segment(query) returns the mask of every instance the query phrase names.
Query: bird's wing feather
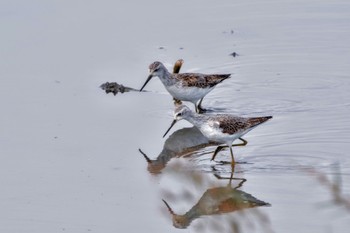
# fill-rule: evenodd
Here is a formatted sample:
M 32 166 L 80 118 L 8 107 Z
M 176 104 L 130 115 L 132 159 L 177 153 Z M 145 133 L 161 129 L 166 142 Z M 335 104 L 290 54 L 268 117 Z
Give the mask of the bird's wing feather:
M 223 133 L 234 134 L 245 130 L 249 128 L 249 124 L 245 118 L 237 117 L 233 117 L 229 115 L 223 115 L 219 117 L 220 126 L 219 124 L 220 129 L 221 128 Z
M 234 134 L 238 132 L 241 132 L 254 127 L 272 118 L 272 116 L 261 117 L 249 118 L 235 117 L 228 115 L 221 115 L 223 116 L 219 117 L 220 125 L 219 127 L 221 128 L 223 133 Z
M 198 73 L 183 73 L 175 75 L 175 78 L 182 82 L 184 86 L 191 87 L 205 88 L 214 86 L 226 79 L 230 77 L 230 74 L 220 74 L 216 75 L 216 74 L 211 75 L 207 75 Z

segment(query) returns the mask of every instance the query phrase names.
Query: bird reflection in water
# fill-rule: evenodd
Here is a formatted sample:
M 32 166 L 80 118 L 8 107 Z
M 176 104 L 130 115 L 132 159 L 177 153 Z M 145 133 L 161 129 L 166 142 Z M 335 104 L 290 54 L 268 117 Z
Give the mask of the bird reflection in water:
M 207 189 L 197 203 L 188 211 L 184 214 L 180 215 L 175 213 L 168 203 L 164 199 L 163 201 L 168 209 L 172 217 L 173 225 L 177 228 L 183 229 L 188 227 L 192 221 L 202 216 L 215 215 L 223 214 L 241 210 L 251 208 L 262 206 L 270 206 L 270 204 L 260 200 L 256 198 L 250 194 L 240 190 L 238 190 L 243 184 L 247 180 L 240 178 L 233 178 L 233 173 L 231 173 L 231 177 L 225 179 L 229 179 L 229 183 L 227 186 L 223 186 Z M 239 184 L 232 188 L 232 180 L 240 180 Z M 219 175 L 217 178 L 222 179 Z
M 148 164 L 148 171 L 153 174 L 159 174 L 166 166 L 169 161 L 173 158 L 185 157 L 189 156 L 203 148 L 210 146 L 218 145 L 218 143 L 210 141 L 195 127 L 189 128 L 183 128 L 174 132 L 164 143 L 163 149 L 157 158 L 153 160 L 151 159 L 140 149 L 139 150 L 146 160 Z
M 165 168 L 167 164 L 172 158 L 176 158 L 180 157 L 189 156 L 197 151 L 201 149 L 209 146 L 218 145 L 218 143 L 210 141 L 195 127 L 185 128 L 179 130 L 175 132 L 165 141 L 162 152 L 159 155 L 155 160 L 150 159 L 140 148 L 139 151 L 145 158 L 148 164 L 148 171 L 153 174 L 159 174 Z M 184 61 L 182 59 L 178 59 L 175 63 L 173 69 L 173 73 L 179 73 Z M 181 104 L 181 100 L 173 99 L 176 106 Z

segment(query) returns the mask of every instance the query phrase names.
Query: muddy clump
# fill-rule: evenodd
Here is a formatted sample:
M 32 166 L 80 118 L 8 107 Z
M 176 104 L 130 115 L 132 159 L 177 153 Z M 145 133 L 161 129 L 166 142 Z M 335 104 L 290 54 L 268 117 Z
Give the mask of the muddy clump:
M 115 96 L 118 93 L 122 93 L 132 91 L 137 91 L 136 89 L 128 87 L 123 86 L 122 84 L 118 84 L 117 82 L 107 82 L 100 85 L 100 88 L 106 92 L 106 94 L 113 93 Z

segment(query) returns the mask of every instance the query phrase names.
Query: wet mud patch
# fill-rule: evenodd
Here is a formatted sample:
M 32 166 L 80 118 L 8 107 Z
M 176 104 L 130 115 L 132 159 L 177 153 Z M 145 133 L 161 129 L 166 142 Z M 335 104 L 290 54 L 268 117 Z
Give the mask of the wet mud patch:
M 107 82 L 100 85 L 100 88 L 106 92 L 106 94 L 113 93 L 115 95 L 119 93 L 124 94 L 122 93 L 133 91 L 139 91 L 139 90 L 129 87 L 127 87 L 121 84 L 119 84 L 116 82 Z

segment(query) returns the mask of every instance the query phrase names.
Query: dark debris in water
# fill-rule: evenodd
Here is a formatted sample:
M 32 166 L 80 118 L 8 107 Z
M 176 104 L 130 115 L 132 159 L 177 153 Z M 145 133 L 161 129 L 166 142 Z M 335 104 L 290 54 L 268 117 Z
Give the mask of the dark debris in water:
M 230 55 L 234 57 L 238 56 L 238 53 L 234 52 L 230 54 Z
M 115 82 L 107 82 L 100 85 L 100 88 L 106 92 L 106 94 L 111 93 L 113 93 L 115 95 L 118 93 L 122 93 L 132 91 L 137 91 L 136 89 L 128 87 L 126 87 L 121 84 L 119 84 Z
M 232 29 L 228 31 L 224 30 L 226 31 L 222 31 L 223 34 L 230 33 L 230 34 L 234 34 L 234 30 Z
M 140 92 L 138 91 L 140 90 L 129 87 L 127 87 L 121 84 L 119 84 L 116 82 L 107 82 L 100 85 L 100 88 L 106 92 L 106 94 L 112 93 L 115 95 L 118 93 L 123 93 L 133 91 L 135 91 Z M 173 73 L 179 73 L 182 65 L 184 61 L 181 59 L 180 59 L 176 61 L 174 65 Z M 165 49 L 162 46 L 158 48 L 161 49 Z M 145 92 L 144 90 L 141 92 Z

